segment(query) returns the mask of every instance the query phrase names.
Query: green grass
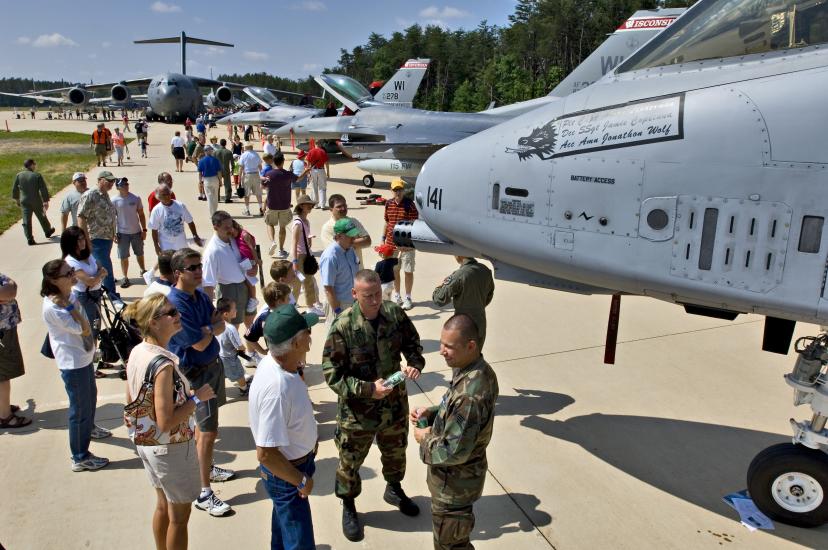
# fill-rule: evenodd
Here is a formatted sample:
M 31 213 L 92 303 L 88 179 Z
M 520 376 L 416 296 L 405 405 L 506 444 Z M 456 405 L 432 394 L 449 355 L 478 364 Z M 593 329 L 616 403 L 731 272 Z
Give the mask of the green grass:
M 16 174 L 23 169 L 23 162 L 30 157 L 37 161 L 37 169 L 43 176 L 47 184 L 51 195 L 70 184 L 72 175 L 75 171 L 86 171 L 95 158 L 93 151 L 89 148 L 90 134 L 37 131 L 22 131 L 18 132 L 0 132 L 0 235 L 21 218 L 20 210 L 11 198 L 13 181 Z M 60 227 L 59 204 L 52 200 L 47 214 L 53 226 Z M 39 233 L 39 226 L 34 232 Z

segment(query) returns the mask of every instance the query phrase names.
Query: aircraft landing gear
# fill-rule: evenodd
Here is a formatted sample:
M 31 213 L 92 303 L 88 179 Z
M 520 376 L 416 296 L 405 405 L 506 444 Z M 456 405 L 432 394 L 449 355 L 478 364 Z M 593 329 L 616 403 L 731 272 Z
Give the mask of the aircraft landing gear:
M 828 523 L 828 432 L 825 428 L 828 420 L 828 372 L 822 372 L 828 361 L 828 333 L 815 337 L 805 337 L 797 340 L 795 348 L 799 356 L 792 372 L 785 376 L 785 380 L 794 390 L 794 405 L 810 404 L 814 414 L 810 421 L 797 422 L 791 419 L 794 435 L 792 443 L 779 444 L 767 448 L 754 458 L 748 470 L 747 479 L 750 494 L 759 509 L 774 520 L 800 527 L 815 527 Z
M 371 188 L 374 186 L 375 182 L 373 175 L 369 174 L 368 174 L 364 176 L 363 176 L 362 180 L 363 184 L 364 185 L 369 188 Z

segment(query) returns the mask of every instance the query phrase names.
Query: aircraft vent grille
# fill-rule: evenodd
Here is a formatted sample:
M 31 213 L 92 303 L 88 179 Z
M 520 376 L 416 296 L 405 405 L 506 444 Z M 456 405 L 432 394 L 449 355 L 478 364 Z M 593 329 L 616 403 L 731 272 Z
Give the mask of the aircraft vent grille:
M 768 292 L 782 281 L 792 217 L 792 211 L 787 204 L 715 197 L 679 196 L 671 265 L 671 275 L 688 279 L 755 292 Z

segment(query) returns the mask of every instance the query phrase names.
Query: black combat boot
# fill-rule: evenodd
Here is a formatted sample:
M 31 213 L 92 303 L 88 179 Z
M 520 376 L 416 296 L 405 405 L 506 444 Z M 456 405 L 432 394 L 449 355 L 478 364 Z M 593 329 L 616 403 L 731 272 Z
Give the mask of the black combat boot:
M 355 503 L 354 498 L 342 498 L 343 509 L 342 520 L 342 527 L 344 536 L 349 540 L 353 542 L 362 540 L 364 536 L 361 525 L 360 525 L 355 507 Z
M 418 506 L 406 495 L 401 486 L 400 483 L 388 483 L 383 497 L 384 501 L 399 508 L 402 513 L 408 516 L 417 516 L 420 511 Z

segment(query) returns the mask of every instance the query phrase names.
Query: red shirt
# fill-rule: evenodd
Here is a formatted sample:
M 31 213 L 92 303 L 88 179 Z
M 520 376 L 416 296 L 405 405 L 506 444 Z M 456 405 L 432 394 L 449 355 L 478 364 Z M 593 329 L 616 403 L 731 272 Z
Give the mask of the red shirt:
M 393 239 L 393 230 L 395 225 L 401 221 L 413 221 L 418 219 L 418 212 L 413 201 L 409 199 L 403 199 L 401 203 L 397 204 L 393 198 L 386 202 L 385 209 L 386 234 L 385 243 L 395 246 Z
M 323 148 L 317 146 L 310 150 L 306 158 L 306 162 L 313 168 L 324 168 L 326 163 L 328 163 L 329 159 L 328 155 Z
M 154 190 L 148 197 L 147 201 L 148 203 L 148 212 L 152 212 L 155 205 L 160 204 L 160 201 L 156 197 Z M 176 198 L 175 193 L 171 191 L 171 197 L 174 201 Z

